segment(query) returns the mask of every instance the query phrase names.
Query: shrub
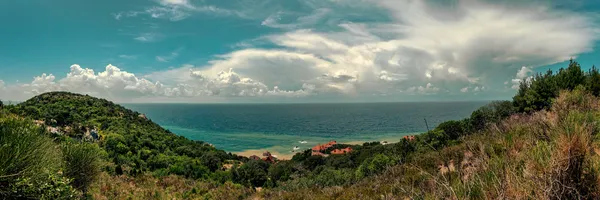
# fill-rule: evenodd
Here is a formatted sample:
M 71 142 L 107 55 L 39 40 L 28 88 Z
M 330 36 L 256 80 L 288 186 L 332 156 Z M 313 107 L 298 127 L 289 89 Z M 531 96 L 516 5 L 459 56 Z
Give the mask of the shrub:
M 90 185 L 97 177 L 100 172 L 100 158 L 99 150 L 97 146 L 93 144 L 81 143 L 76 144 L 67 144 L 63 145 L 63 158 L 65 162 L 65 167 L 64 172 L 65 176 L 73 179 L 72 184 L 75 188 L 81 190 L 85 193 Z
M 441 130 L 450 137 L 450 139 L 456 139 L 464 135 L 465 131 L 465 125 L 460 121 L 450 120 L 452 121 L 447 121 L 440 124 L 435 128 Z
M 251 160 L 236 169 L 232 169 L 233 177 L 234 181 L 238 183 L 243 184 L 247 186 L 252 186 L 259 187 L 263 186 L 267 179 L 267 172 L 269 165 L 265 161 L 259 160 Z
M 395 160 L 389 157 L 382 154 L 379 154 L 372 158 L 373 159 L 368 159 L 363 162 L 356 171 L 355 173 L 356 177 L 360 179 L 369 176 L 381 173 L 388 167 L 393 165 L 396 164 Z
M 48 171 L 55 171 L 60 163 L 60 157 L 55 148 L 55 146 L 50 138 L 44 135 L 43 129 L 37 127 L 30 122 L 24 120 L 11 117 L 0 118 L 0 194 L 6 193 L 10 190 L 7 186 L 15 184 L 17 181 L 27 179 L 36 182 L 41 179 L 44 179 L 44 175 Z
M 23 178 L 19 178 L 11 185 L 10 190 L 10 194 L 5 194 L 5 197 L 21 199 L 75 199 L 81 196 L 81 193 L 75 189 L 70 185 L 71 180 L 67 178 L 54 173 L 46 173 L 45 176 L 39 179 Z

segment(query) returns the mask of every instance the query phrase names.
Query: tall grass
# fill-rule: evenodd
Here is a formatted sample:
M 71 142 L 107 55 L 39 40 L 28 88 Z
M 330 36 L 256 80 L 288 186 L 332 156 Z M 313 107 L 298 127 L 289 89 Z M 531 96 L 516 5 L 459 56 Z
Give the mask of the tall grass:
M 36 126 L 30 121 L 12 116 L 7 116 L 0 109 L 0 199 L 73 199 L 80 196 L 79 192 L 69 185 L 70 179 L 63 177 L 60 173 L 60 166 L 62 162 L 60 158 L 60 148 L 46 135 L 44 130 Z
M 276 199 L 402 199 L 408 198 L 415 199 L 600 199 L 600 138 L 598 134 L 600 130 L 600 100 L 578 87 L 575 91 L 564 91 L 555 99 L 552 107 L 548 110 L 527 114 L 517 114 L 495 124 L 490 124 L 481 132 L 464 138 L 460 144 L 447 147 L 436 152 L 432 151 L 418 153 L 401 165 L 390 167 L 383 174 L 367 178 L 353 185 L 344 187 L 310 188 L 301 191 L 269 190 L 262 192 L 258 196 Z
M 44 135 L 44 130 L 24 120 L 13 117 L 6 117 L 0 117 L 0 193 L 4 193 L 7 188 L 7 184 L 13 183 L 18 179 L 23 177 L 36 178 L 43 177 L 44 173 L 49 170 L 56 169 L 60 163 L 60 149 L 57 149 L 52 140 Z
M 85 193 L 89 187 L 96 179 L 100 173 L 101 164 L 99 151 L 101 150 L 95 144 L 81 143 L 68 143 L 63 145 L 64 175 L 72 179 L 72 185 Z

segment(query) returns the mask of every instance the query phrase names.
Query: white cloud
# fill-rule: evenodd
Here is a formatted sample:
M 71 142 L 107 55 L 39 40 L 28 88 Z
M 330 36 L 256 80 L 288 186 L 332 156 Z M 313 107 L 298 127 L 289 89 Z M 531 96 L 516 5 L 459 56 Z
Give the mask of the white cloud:
M 31 83 L 25 84 L 17 84 L 5 87 L 4 82 L 0 81 L 0 98 L 8 98 L 22 100 L 43 93 L 53 91 L 68 91 L 92 95 L 118 101 L 129 101 L 140 98 L 168 97 L 185 98 L 218 96 L 227 97 L 255 97 L 274 96 L 297 97 L 312 95 L 312 89 L 310 85 L 305 85 L 297 90 L 283 90 L 276 86 L 270 87 L 261 82 L 239 75 L 231 69 L 219 72 L 214 76 L 205 75 L 202 71 L 195 71 L 188 67 L 187 73 L 188 78 L 182 79 L 171 85 L 165 85 L 158 81 L 153 82 L 145 78 L 140 77 L 109 64 L 103 72 L 95 73 L 93 69 L 85 68 L 75 64 L 70 67 L 70 71 L 65 78 L 58 80 L 51 74 L 44 74 L 35 77 Z
M 143 33 L 138 36 L 134 38 L 136 40 L 142 42 L 151 42 L 156 41 L 159 37 L 160 36 L 156 33 Z
M 118 56 L 120 57 L 118 58 L 129 59 L 135 59 L 138 57 L 134 55 L 127 55 L 123 54 Z
M 533 70 L 528 67 L 524 66 L 523 65 L 517 72 L 514 78 L 511 80 L 512 84 L 511 88 L 514 89 L 518 89 L 520 84 L 523 80 L 529 80 L 533 74 Z M 508 82 L 504 83 L 507 84 L 508 84 Z
M 183 48 L 179 48 L 177 49 L 169 54 L 169 55 L 160 56 L 156 56 L 156 60 L 160 62 L 169 62 L 169 61 L 178 57 L 180 52 L 184 49 Z
M 354 9 L 366 4 L 378 6 L 381 12 L 389 14 L 389 21 L 376 23 L 343 21 L 337 24 L 335 30 L 309 29 L 321 20 L 328 20 L 330 14 L 343 11 L 331 9 L 316 9 L 305 17 L 294 16 L 285 10 L 264 20 L 263 25 L 287 30 L 257 39 L 276 48 L 262 49 L 249 44 L 240 45 L 241 49 L 218 56 L 204 66 L 188 66 L 149 74 L 140 78 L 130 73 L 107 67 L 106 71 L 95 75 L 87 69 L 71 69 L 72 76 L 50 83 L 40 81 L 38 89 L 57 87 L 80 91 L 87 89 L 110 96 L 127 95 L 144 95 L 194 97 L 201 96 L 269 96 L 360 95 L 400 96 L 408 94 L 475 93 L 492 93 L 505 92 L 503 87 L 514 86 L 516 81 L 531 75 L 533 68 L 565 60 L 591 50 L 598 36 L 592 19 L 585 15 L 531 4 L 521 5 L 497 4 L 473 0 L 460 2 L 450 9 L 428 1 L 396 0 L 361 0 L 351 2 Z M 154 10 L 146 13 L 158 18 L 181 20 L 189 13 L 200 10 L 220 13 L 219 8 L 195 6 L 187 1 L 178 0 L 168 1 L 164 0 Z M 156 35 L 143 34 L 135 39 L 146 42 L 156 40 Z M 155 57 L 159 61 L 170 61 L 169 55 Z M 50 79 L 51 75 L 42 75 L 40 79 Z M 335 1 L 340 4 L 348 4 L 347 1 Z M 159 80 L 166 85 L 149 80 Z M 26 91 L 34 91 L 30 85 Z M 81 79 L 89 81 L 72 82 Z
M 376 24 L 360 23 L 341 23 L 342 31 L 322 32 L 306 29 L 271 35 L 264 38 L 279 46 L 281 50 L 246 49 L 233 52 L 204 67 L 209 71 L 213 69 L 233 68 L 241 74 L 270 85 L 280 85 L 284 80 L 298 87 L 304 83 L 314 84 L 317 91 L 342 91 L 346 93 L 358 93 L 412 91 L 434 93 L 450 91 L 460 91 L 487 92 L 501 90 L 507 77 L 514 76 L 514 66 L 530 66 L 535 67 L 563 61 L 591 49 L 596 37 L 591 19 L 581 14 L 523 5 L 521 8 L 510 5 L 484 3 L 475 1 L 461 2 L 453 9 L 444 10 L 440 12 L 439 8 L 423 1 L 372 1 L 388 11 L 393 15 L 393 22 Z M 322 78 L 336 73 L 355 78 L 354 82 L 342 85 Z M 264 20 L 263 25 L 289 25 L 277 24 L 279 13 Z M 289 72 L 290 66 L 302 72 Z M 281 26 L 281 28 L 293 28 L 297 26 Z M 277 80 L 284 73 L 285 79 Z M 294 63 L 303 63 L 295 67 Z M 291 63 L 290 59 L 298 59 Z
M 156 56 L 156 60 L 160 62 L 167 62 L 169 61 L 165 58 L 160 56 Z
M 244 17 L 243 13 L 237 12 L 232 10 L 224 9 L 211 5 L 205 5 L 199 6 L 193 5 L 190 1 L 186 0 L 157 0 L 158 5 L 147 8 L 141 11 L 128 11 L 116 13 L 112 14 L 115 19 L 118 20 L 122 19 L 124 17 L 136 17 L 140 15 L 146 15 L 158 19 L 166 19 L 172 21 L 178 21 L 183 20 L 191 16 L 195 13 L 209 13 L 217 15 L 226 16 L 235 16 Z
M 276 13 L 269 16 L 261 22 L 261 25 L 273 28 L 291 29 L 295 29 L 308 26 L 313 25 L 324 18 L 327 14 L 331 12 L 331 10 L 326 8 L 321 8 L 313 10 L 315 11 L 309 15 L 305 16 L 301 16 L 296 18 L 291 22 L 287 23 L 281 23 L 282 20 L 285 20 L 286 16 L 294 15 L 292 13 L 280 12 L 282 11 Z

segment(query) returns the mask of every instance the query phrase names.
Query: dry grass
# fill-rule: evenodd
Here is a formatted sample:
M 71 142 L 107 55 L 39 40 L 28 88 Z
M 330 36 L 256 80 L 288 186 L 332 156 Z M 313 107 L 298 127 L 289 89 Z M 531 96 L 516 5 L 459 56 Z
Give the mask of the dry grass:
M 253 191 L 242 186 L 233 184 L 229 182 L 224 184 L 215 184 L 202 181 L 195 181 L 178 176 L 172 175 L 160 178 L 156 178 L 150 175 L 141 175 L 137 177 L 123 176 L 112 176 L 106 173 L 102 173 L 96 183 L 91 187 L 90 192 L 94 199 L 186 199 L 243 199 L 249 196 Z
M 600 142 L 597 134 L 600 129 L 596 123 L 600 118 L 600 100 L 581 90 L 570 92 L 562 92 L 549 111 L 542 111 L 526 115 L 515 115 L 497 124 L 490 125 L 483 133 L 469 136 L 459 145 L 452 146 L 437 152 L 424 153 L 405 164 L 389 168 L 386 172 L 381 175 L 369 178 L 347 187 L 334 187 L 322 189 L 315 188 L 298 191 L 267 190 L 257 195 L 262 198 L 271 199 L 443 199 L 600 199 L 599 185 L 600 181 Z

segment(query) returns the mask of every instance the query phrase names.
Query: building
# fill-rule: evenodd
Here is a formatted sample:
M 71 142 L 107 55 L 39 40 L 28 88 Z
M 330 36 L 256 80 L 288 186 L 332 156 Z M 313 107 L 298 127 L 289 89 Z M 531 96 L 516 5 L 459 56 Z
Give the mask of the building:
M 253 155 L 249 157 L 251 160 L 261 160 L 261 158 L 255 155 Z
M 415 136 L 413 135 L 409 135 L 407 136 L 403 136 L 403 139 L 405 139 L 409 141 L 411 141 L 415 140 Z
M 270 152 L 266 151 L 263 153 L 263 157 L 264 155 L 265 157 L 261 159 L 264 161 L 274 163 L 276 162 L 276 159 Z
M 352 151 L 352 148 L 349 147 L 342 149 L 335 149 L 330 153 L 336 155 L 340 155 L 344 154 L 349 153 Z
M 316 156 L 327 156 L 327 154 L 322 153 L 329 148 L 330 148 L 337 144 L 337 142 L 335 141 L 331 141 L 327 143 L 322 145 L 317 145 L 312 148 L 312 152 L 311 155 Z

